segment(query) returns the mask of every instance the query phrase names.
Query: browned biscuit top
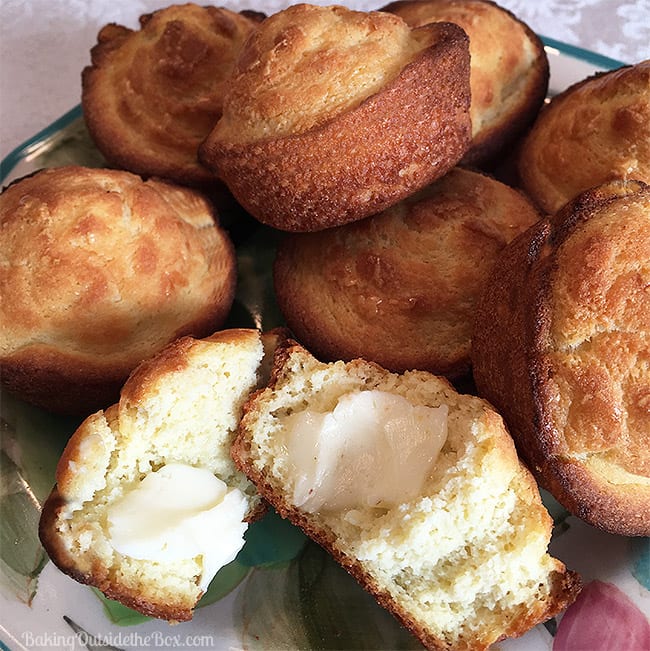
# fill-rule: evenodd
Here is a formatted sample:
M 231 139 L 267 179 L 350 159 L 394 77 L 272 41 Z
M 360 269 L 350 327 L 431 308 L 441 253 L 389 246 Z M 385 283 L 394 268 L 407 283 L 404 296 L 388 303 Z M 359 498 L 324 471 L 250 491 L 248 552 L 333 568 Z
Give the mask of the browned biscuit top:
M 205 312 L 213 312 L 217 303 L 227 298 L 232 284 L 233 258 L 225 234 L 218 228 L 210 205 L 199 193 L 155 180 L 144 181 L 128 172 L 71 167 L 46 170 L 12 185 L 0 195 L 3 264 L 1 270 L 3 338 L 0 344 L 3 357 L 31 345 L 42 344 L 125 360 L 137 349 L 143 356 L 184 325 Z
M 199 183 L 209 181 L 213 176 L 197 162 L 197 147 L 221 116 L 223 97 L 229 75 L 245 39 L 258 22 L 228 9 L 189 4 L 173 5 L 141 17 L 139 31 L 113 24 L 106 25 L 98 34 L 98 43 L 92 50 L 92 65 L 84 69 L 82 101 L 86 122 L 99 149 L 110 161 L 134 172 L 171 178 L 180 182 Z
M 596 472 L 605 474 L 615 483 L 645 479 L 650 489 L 650 456 L 647 445 L 647 435 L 650 430 L 650 189 L 609 200 L 598 206 L 599 196 L 579 208 L 582 214 L 589 213 L 589 218 L 581 223 L 577 218 L 563 238 L 555 246 L 553 270 L 549 279 L 551 316 L 548 344 L 549 362 L 555 372 L 544 390 L 548 400 L 549 416 L 561 438 L 557 442 L 556 453 L 584 459 L 585 464 Z
M 358 222 L 314 234 L 295 234 L 280 245 L 274 269 L 276 296 L 289 326 L 298 338 L 313 352 L 329 360 L 365 357 L 396 372 L 416 368 L 453 376 L 460 375 L 469 369 L 470 341 L 475 302 L 501 249 L 512 239 L 540 217 L 525 197 L 491 178 L 458 167 L 435 183 L 382 213 Z
M 650 187 L 637 181 L 615 181 L 583 193 L 553 217 L 541 221 L 506 248 L 479 303 L 473 345 L 474 375 L 478 389 L 504 416 L 522 454 L 543 485 L 574 514 L 605 530 L 625 535 L 650 535 L 650 458 L 646 439 L 650 428 Z
M 554 98 L 542 112 L 524 143 L 519 160 L 519 172 L 523 186 L 529 194 L 544 210 L 553 213 L 582 191 L 617 178 L 650 181 L 650 60 L 591 77 L 576 84 Z
M 235 67 L 230 88 L 225 100 L 223 115 L 216 129 L 217 136 L 235 142 L 246 142 L 272 136 L 276 137 L 301 133 L 360 103 L 394 78 L 404 66 L 429 44 L 427 32 L 413 32 L 401 19 L 378 12 L 359 12 L 336 6 L 325 8 L 300 3 L 271 16 L 249 41 Z
M 112 391 L 139 362 L 182 334 L 206 335 L 224 321 L 233 301 L 236 271 L 233 245 L 216 221 L 211 204 L 199 192 L 153 179 L 146 182 L 129 172 L 71 166 L 41 171 L 8 187 L 0 196 L 0 222 L 2 226 L 2 264 L 0 268 L 0 292 L 2 296 L 0 349 L 4 381 L 31 400 L 51 394 L 60 405 L 74 403 L 92 386 L 110 381 Z M 103 406 L 106 395 L 92 397 Z
M 224 115 L 199 149 L 200 160 L 215 171 L 246 210 L 263 223 L 287 231 L 313 231 L 351 222 L 382 210 L 446 173 L 464 155 L 470 140 L 469 97 L 469 55 L 467 35 L 456 25 L 438 22 L 412 31 L 399 17 L 379 12 L 357 12 L 338 6 L 323 7 L 305 4 L 292 6 L 263 21 L 243 49 L 224 102 Z
M 549 73 L 548 61 L 541 41 L 529 27 L 507 10 L 488 0 L 396 0 L 383 9 L 399 16 L 413 28 L 437 21 L 449 21 L 462 27 L 469 37 L 471 60 L 470 84 L 471 96 L 472 146 L 463 159 L 470 164 L 484 162 L 497 154 L 532 122 L 543 102 L 547 90 Z

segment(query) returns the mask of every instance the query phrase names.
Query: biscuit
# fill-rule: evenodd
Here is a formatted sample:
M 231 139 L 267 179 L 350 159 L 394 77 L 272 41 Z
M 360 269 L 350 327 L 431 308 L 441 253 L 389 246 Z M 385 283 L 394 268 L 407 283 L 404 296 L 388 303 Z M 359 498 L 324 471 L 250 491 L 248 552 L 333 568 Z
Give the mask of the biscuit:
M 468 34 L 471 59 L 470 75 L 471 97 L 472 144 L 462 160 L 462 164 L 484 166 L 497 162 L 510 145 L 530 127 L 543 103 L 548 88 L 549 64 L 541 39 L 524 23 L 506 9 L 488 0 L 398 0 L 382 8 L 403 18 L 412 28 L 436 21 L 448 21 L 458 24 Z
M 398 17 L 382 12 L 357 12 L 338 6 L 322 7 L 300 3 L 267 18 L 247 42 L 236 65 L 224 103 L 223 115 L 200 149 L 200 159 L 222 179 L 243 207 L 261 222 L 287 231 L 311 231 L 351 222 L 381 210 L 449 171 L 469 146 L 469 54 L 466 34 L 457 26 L 443 23 L 412 30 Z
M 571 512 L 596 527 L 621 535 L 650 535 L 650 454 L 648 447 L 650 417 L 650 186 L 636 181 L 614 181 L 580 195 L 554 216 L 539 222 L 505 248 L 478 304 L 472 354 L 474 377 L 479 393 L 491 402 L 503 416 L 524 460 L 544 487 Z
M 146 181 L 128 172 L 70 166 L 42 171 L 10 185 L 0 196 L 0 215 L 3 263 L 0 267 L 0 361 L 2 385 L 23 399 L 53 411 L 85 414 L 114 402 L 124 381 L 136 365 L 181 335 L 203 336 L 213 332 L 226 318 L 234 297 L 236 274 L 234 249 L 227 234 L 219 227 L 211 204 L 199 192 L 153 179 Z
M 421 371 L 396 375 L 363 360 L 323 364 L 290 340 L 278 348 L 269 385 L 249 398 L 232 450 L 233 458 L 277 511 L 309 534 L 430 649 L 486 649 L 501 638 L 518 636 L 559 612 L 574 600 L 580 588 L 580 579 L 547 553 L 552 524 L 530 472 L 521 464 L 499 414 L 477 397 L 457 394 L 445 380 Z
M 254 487 L 235 466 L 230 456 L 230 447 L 247 395 L 265 381 L 266 355 L 271 355 L 281 333 L 261 334 L 251 329 L 224 330 L 199 341 L 188 336 L 177 340 L 135 370 L 123 388 L 118 404 L 87 417 L 70 439 L 57 466 L 56 485 L 44 505 L 38 534 L 52 561 L 66 574 L 149 616 L 175 621 L 189 620 L 197 602 L 220 567 L 232 560 L 242 545 L 246 523 L 264 508 Z M 158 480 L 158 492 L 145 488 Z
M 522 187 L 541 208 L 549 213 L 554 213 L 581 192 L 615 179 L 640 180 L 650 184 L 650 60 L 634 65 L 595 75 L 573 85 L 553 99 L 542 111 L 524 142 L 518 160 L 518 170 Z
M 99 32 L 97 45 L 91 51 L 92 64 L 84 69 L 82 76 L 82 109 L 87 127 L 98 149 L 111 164 L 145 176 L 157 176 L 192 185 L 205 185 L 214 182 L 214 177 L 197 159 L 198 146 L 221 116 L 223 96 L 231 70 L 246 37 L 257 25 L 259 21 L 227 9 L 189 4 L 173 5 L 140 17 L 140 30 L 132 30 L 117 24 L 108 24 Z
M 471 337 L 475 304 L 502 247 L 541 217 L 524 195 L 490 177 L 457 167 L 440 180 L 383 212 L 363 220 L 317 233 L 298 233 L 287 236 L 279 245 L 274 265 L 274 284 L 277 303 L 295 337 L 320 359 L 327 360 L 363 358 L 374 361 L 395 372 L 417 368 L 456 378 L 469 372 Z

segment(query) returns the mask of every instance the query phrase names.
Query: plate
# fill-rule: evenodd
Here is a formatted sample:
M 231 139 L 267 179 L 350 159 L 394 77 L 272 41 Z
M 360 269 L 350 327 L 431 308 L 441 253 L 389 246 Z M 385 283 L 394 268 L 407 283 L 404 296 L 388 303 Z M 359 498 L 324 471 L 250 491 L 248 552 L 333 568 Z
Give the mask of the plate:
M 157 648 L 234 650 L 359 649 L 417 649 L 422 647 L 318 547 L 272 512 L 248 533 L 247 543 L 237 559 L 218 574 L 192 621 L 176 625 L 145 619 L 64 575 L 47 560 L 36 535 L 40 504 L 54 482 L 54 467 L 65 442 L 78 423 L 73 420 L 55 417 L 3 395 L 2 400 L 2 449 L 0 453 L 0 649 L 14 651 L 30 649 L 108 651 Z M 556 523 L 549 551 L 583 576 L 585 587 L 577 602 L 564 615 L 536 627 L 522 637 L 494 645 L 501 651 L 566 651 L 570 649 L 632 649 L 623 641 L 631 629 L 650 626 L 650 539 L 617 537 L 591 527 L 564 511 L 547 493 L 542 495 Z M 94 166 L 104 164 L 88 138 L 78 106 L 9 154 L 0 165 L 0 180 L 3 185 L 37 169 L 73 163 Z M 244 239 L 238 248 L 239 267 L 245 281 L 240 284 L 232 325 L 273 326 L 274 314 L 265 263 L 271 253 L 266 239 L 253 236 Z M 621 66 L 620 62 L 544 37 L 551 68 L 550 95 L 596 72 Z

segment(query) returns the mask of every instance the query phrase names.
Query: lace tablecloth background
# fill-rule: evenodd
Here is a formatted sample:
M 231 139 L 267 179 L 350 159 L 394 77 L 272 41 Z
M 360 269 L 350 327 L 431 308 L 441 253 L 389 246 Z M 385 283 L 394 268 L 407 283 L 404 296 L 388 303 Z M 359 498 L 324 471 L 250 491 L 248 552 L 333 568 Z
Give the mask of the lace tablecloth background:
M 97 30 L 108 22 L 116 22 L 136 28 L 138 16 L 173 3 L 163 0 L 0 0 L 0 158 L 4 158 L 11 150 L 42 129 L 79 102 L 81 69 L 89 62 L 89 51 L 96 41 Z M 650 0 L 500 0 L 499 4 L 511 10 L 540 34 L 629 63 L 650 58 Z M 232 9 L 255 8 L 271 13 L 287 6 L 289 2 L 281 0 L 224 0 L 222 5 Z M 369 0 L 348 0 L 340 3 L 354 8 L 374 9 L 386 3 Z M 321 5 L 333 2 L 320 0 Z

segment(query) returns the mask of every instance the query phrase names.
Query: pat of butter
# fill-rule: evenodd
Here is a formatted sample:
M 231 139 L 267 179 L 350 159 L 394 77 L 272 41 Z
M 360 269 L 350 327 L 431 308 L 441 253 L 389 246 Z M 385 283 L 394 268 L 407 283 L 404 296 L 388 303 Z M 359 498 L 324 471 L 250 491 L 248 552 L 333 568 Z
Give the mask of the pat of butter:
M 243 521 L 248 509 L 246 497 L 239 489 L 228 489 L 227 485 L 208 470 L 178 463 L 171 463 L 146 475 L 138 486 L 111 505 L 108 510 L 108 524 L 111 543 L 116 551 L 131 558 L 163 562 L 169 562 L 202 557 L 201 589 L 205 591 L 217 571 L 224 565 L 233 560 L 243 545 L 247 523 Z
M 445 404 L 435 408 L 413 404 L 401 396 L 377 390 L 370 390 L 344 394 L 332 412 L 322 413 L 307 410 L 291 414 L 283 419 L 283 436 L 294 478 L 293 502 L 308 511 L 337 511 L 367 506 L 387 508 L 417 497 L 432 468 L 447 437 L 447 422 L 448 408 Z

